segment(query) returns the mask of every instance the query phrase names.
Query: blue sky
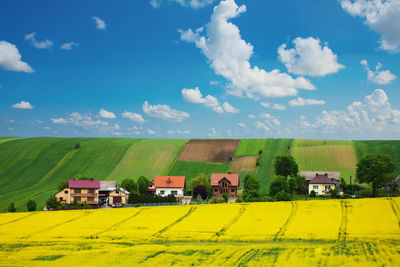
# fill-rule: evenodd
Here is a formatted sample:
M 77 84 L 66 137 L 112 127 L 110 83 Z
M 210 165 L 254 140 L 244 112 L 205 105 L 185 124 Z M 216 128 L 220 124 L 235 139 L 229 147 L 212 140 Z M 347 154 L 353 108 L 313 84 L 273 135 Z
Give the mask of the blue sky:
M 66 1 L 7 1 L 0 2 L 0 136 L 66 136 L 156 138 L 279 138 L 357 139 L 397 139 L 400 135 L 400 1 L 336 0 L 328 1 L 262 0 L 254 1 L 234 0 L 218 1 L 214 0 Z

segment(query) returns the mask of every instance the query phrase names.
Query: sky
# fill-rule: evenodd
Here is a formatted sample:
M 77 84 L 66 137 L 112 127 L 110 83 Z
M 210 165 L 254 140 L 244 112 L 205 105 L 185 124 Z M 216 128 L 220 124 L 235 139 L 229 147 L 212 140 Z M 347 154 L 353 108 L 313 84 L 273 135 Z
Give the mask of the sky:
M 76 1 L 58 0 L 5 0 L 0 2 L 0 136 L 36 137 L 43 136 L 72 137 L 183 138 L 289 138 L 350 140 L 371 139 L 400 139 L 400 0 L 328 0 L 324 1 L 268 0 L 121 0 L 117 1 L 99 0 Z

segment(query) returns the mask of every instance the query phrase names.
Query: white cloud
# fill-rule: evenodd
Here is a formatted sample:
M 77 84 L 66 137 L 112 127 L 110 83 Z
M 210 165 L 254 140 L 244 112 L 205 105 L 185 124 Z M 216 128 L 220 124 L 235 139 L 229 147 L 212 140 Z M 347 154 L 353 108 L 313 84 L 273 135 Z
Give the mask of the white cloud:
M 18 71 L 30 73 L 34 72 L 33 68 L 28 65 L 27 63 L 22 61 L 21 58 L 22 57 L 18 50 L 16 46 L 12 44 L 5 41 L 0 41 L 0 67 L 4 69 L 5 70 L 14 71 Z
M 153 135 L 157 134 L 158 133 L 150 129 L 147 129 L 146 131 L 148 134 Z
M 340 0 L 341 7 L 351 15 L 354 16 L 358 16 L 365 19 L 364 23 L 370 27 L 374 31 L 380 34 L 380 48 L 387 51 L 398 52 L 400 47 L 400 0 Z
M 257 129 L 261 129 L 267 132 L 271 130 L 263 123 L 259 121 L 258 122 L 257 120 L 255 124 Z
M 115 114 L 112 112 L 110 112 L 102 108 L 101 108 L 99 112 L 100 117 L 107 119 L 112 119 L 116 118 Z
M 65 43 L 60 46 L 61 49 L 66 50 L 72 50 L 73 46 L 74 47 L 80 46 L 78 45 L 80 44 L 72 41 L 71 42 Z
M 298 37 L 293 40 L 294 48 L 286 49 L 287 45 L 283 44 L 278 48 L 279 60 L 284 63 L 289 72 L 298 75 L 319 76 L 323 76 L 337 72 L 345 67 L 337 62 L 337 57 L 328 46 L 326 42 L 322 48 L 318 38 L 315 39 L 311 37 L 305 38 Z
M 208 136 L 211 137 L 215 137 L 219 135 L 217 132 L 215 128 L 211 128 L 208 133 Z
M 215 86 L 220 84 L 220 82 L 218 81 L 210 81 L 209 84 Z
M 272 115 L 268 113 L 261 113 L 259 116 L 259 118 L 263 119 L 266 123 L 268 126 L 273 127 L 279 127 L 281 124 L 279 120 L 275 117 Z
M 261 102 L 261 105 L 267 108 L 269 108 L 277 110 L 285 110 L 286 108 L 286 106 L 285 105 L 277 104 L 273 104 L 269 102 Z
M 198 87 L 193 88 L 195 89 L 191 89 L 185 88 L 181 91 L 183 98 L 186 102 L 197 104 L 203 104 L 207 107 L 211 108 L 212 109 L 216 112 L 221 114 L 225 112 L 228 113 L 238 113 L 239 109 L 235 108 L 227 102 L 223 103 L 222 107 L 217 98 L 213 96 L 209 95 L 205 96 L 204 98 Z
M 292 78 L 291 76 L 276 69 L 268 72 L 256 66 L 252 67 L 249 62 L 250 58 L 253 54 L 253 46 L 241 38 L 240 32 L 238 27 L 230 22 L 229 20 L 237 17 L 247 9 L 245 5 L 238 7 L 234 0 L 225 0 L 215 7 L 209 23 L 205 26 L 206 30 L 205 35 L 200 34 L 205 30 L 201 28 L 193 32 L 192 29 L 185 30 L 178 30 L 181 35 L 181 40 L 194 43 L 208 59 L 211 67 L 215 73 L 224 77 L 230 82 L 226 89 L 228 93 L 238 96 L 245 96 L 249 98 L 268 97 L 278 97 L 293 96 L 297 94 L 298 89 L 306 89 L 311 90 L 315 89 L 309 80 L 302 77 Z
M 96 24 L 96 28 L 100 30 L 106 30 L 106 25 L 105 21 L 96 16 L 92 16 L 92 18 L 95 22 Z
M 51 48 L 53 44 L 53 43 L 51 40 L 47 39 L 43 41 L 37 41 L 35 37 L 36 33 L 37 32 L 32 32 L 34 33 L 26 34 L 25 36 L 25 40 L 30 41 L 32 45 L 36 48 L 40 49 L 44 49 Z
M 125 112 L 121 114 L 123 118 L 125 118 L 130 120 L 134 122 L 142 123 L 146 122 L 142 116 L 141 114 L 129 112 L 127 111 L 125 111 Z
M 251 119 L 255 119 L 257 117 L 255 115 L 251 114 L 250 114 L 247 116 Z
M 364 99 L 364 102 L 355 101 L 344 110 L 323 111 L 320 115 L 315 118 L 315 122 L 312 124 L 314 128 L 320 128 L 327 132 L 357 132 L 373 134 L 376 139 L 376 133 L 389 133 L 400 132 L 400 110 L 393 109 L 385 92 L 381 89 L 376 89 L 371 95 L 367 95 Z
M 143 110 L 149 117 L 156 118 L 168 121 L 181 122 L 186 119 L 190 117 L 190 115 L 186 112 L 176 110 L 172 109 L 167 105 L 150 105 L 146 100 L 143 105 Z
M 289 101 L 289 105 L 292 106 L 299 106 L 316 105 L 324 105 L 326 101 L 322 100 L 308 99 L 304 99 L 300 97 L 296 98 L 298 99 L 293 99 Z
M 379 63 L 378 63 L 375 69 L 375 71 L 373 71 L 369 68 L 367 60 L 363 59 L 361 62 L 367 72 L 367 74 L 368 80 L 374 83 L 382 85 L 391 83 L 392 81 L 396 79 L 396 76 L 393 74 L 388 70 L 381 70 L 383 64 Z
M 236 124 L 239 125 L 237 126 L 244 128 L 247 126 L 243 123 L 240 122 Z
M 51 121 L 55 124 L 66 124 L 66 120 L 63 118 L 51 118 Z
M 181 6 L 188 7 L 195 9 L 201 8 L 211 4 L 215 1 L 213 0 L 168 0 L 171 2 L 175 2 L 181 5 Z M 164 0 L 151 0 L 150 3 L 151 4 L 153 8 L 159 8 L 161 5 L 163 1 Z
M 22 101 L 18 103 L 12 105 L 12 108 L 21 109 L 32 109 L 35 107 L 33 106 L 27 101 Z
M 190 130 L 181 130 L 177 129 L 179 130 L 168 130 L 167 133 L 171 135 L 174 134 L 182 135 L 186 135 L 191 134 Z

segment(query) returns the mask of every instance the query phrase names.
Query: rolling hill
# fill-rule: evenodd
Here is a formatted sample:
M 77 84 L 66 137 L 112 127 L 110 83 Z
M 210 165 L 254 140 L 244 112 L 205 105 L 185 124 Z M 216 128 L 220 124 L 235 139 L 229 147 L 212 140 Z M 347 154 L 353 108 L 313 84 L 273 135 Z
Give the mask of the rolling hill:
M 369 153 L 385 153 L 391 155 L 397 168 L 396 175 L 400 174 L 400 141 L 333 141 L 311 140 L 275 139 L 210 140 L 145 139 L 101 138 L 0 138 L 0 211 L 5 211 L 10 202 L 15 202 L 18 210 L 25 210 L 26 202 L 30 199 L 37 201 L 40 208 L 43 207 L 45 201 L 50 195 L 55 193 L 58 184 L 69 179 L 84 177 L 121 181 L 125 178 L 137 179 L 141 174 L 152 180 L 155 175 L 183 175 L 187 177 L 187 183 L 194 177 L 202 173 L 208 175 L 212 173 L 239 172 L 242 178 L 248 173 L 255 175 L 260 180 L 262 192 L 267 192 L 269 184 L 275 177 L 273 166 L 274 158 L 278 155 L 284 153 L 293 155 L 297 162 L 300 170 L 333 171 L 340 171 L 343 177 L 348 180 L 350 175 L 354 177 L 357 159 Z M 260 166 L 251 166 L 255 161 L 256 157 L 260 157 Z M 80 148 L 74 149 L 79 142 Z

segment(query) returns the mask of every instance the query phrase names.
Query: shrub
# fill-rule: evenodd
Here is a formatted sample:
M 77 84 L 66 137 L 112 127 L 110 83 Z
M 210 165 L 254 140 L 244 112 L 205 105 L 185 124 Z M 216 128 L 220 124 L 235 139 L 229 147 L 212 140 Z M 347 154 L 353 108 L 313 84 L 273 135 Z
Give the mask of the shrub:
M 27 210 L 30 211 L 36 211 L 37 205 L 35 201 L 31 200 L 30 199 L 27 203 Z
M 92 208 L 89 204 L 85 203 L 83 205 L 83 209 L 91 209 Z
M 316 197 L 316 192 L 313 190 L 312 190 L 309 195 L 311 197 Z
M 11 203 L 8 208 L 8 212 L 16 212 L 16 208 L 13 201 L 12 203 L 11 201 Z
M 206 186 L 202 185 L 198 185 L 194 188 L 193 193 L 193 198 L 195 198 L 199 195 L 201 195 L 202 199 L 206 199 L 208 194 L 207 195 L 207 190 Z
M 80 147 L 80 143 L 76 143 L 75 145 L 75 149 L 79 149 Z
M 229 197 L 225 192 L 222 196 L 224 200 L 225 203 L 227 203 L 229 199 Z
M 56 208 L 59 207 L 60 204 L 57 199 L 53 194 L 52 196 L 51 196 L 47 199 L 46 204 L 47 209 L 51 210 Z
M 278 201 L 290 201 L 291 199 L 290 194 L 282 191 L 281 191 L 277 193 L 276 193 L 274 197 L 275 200 Z

